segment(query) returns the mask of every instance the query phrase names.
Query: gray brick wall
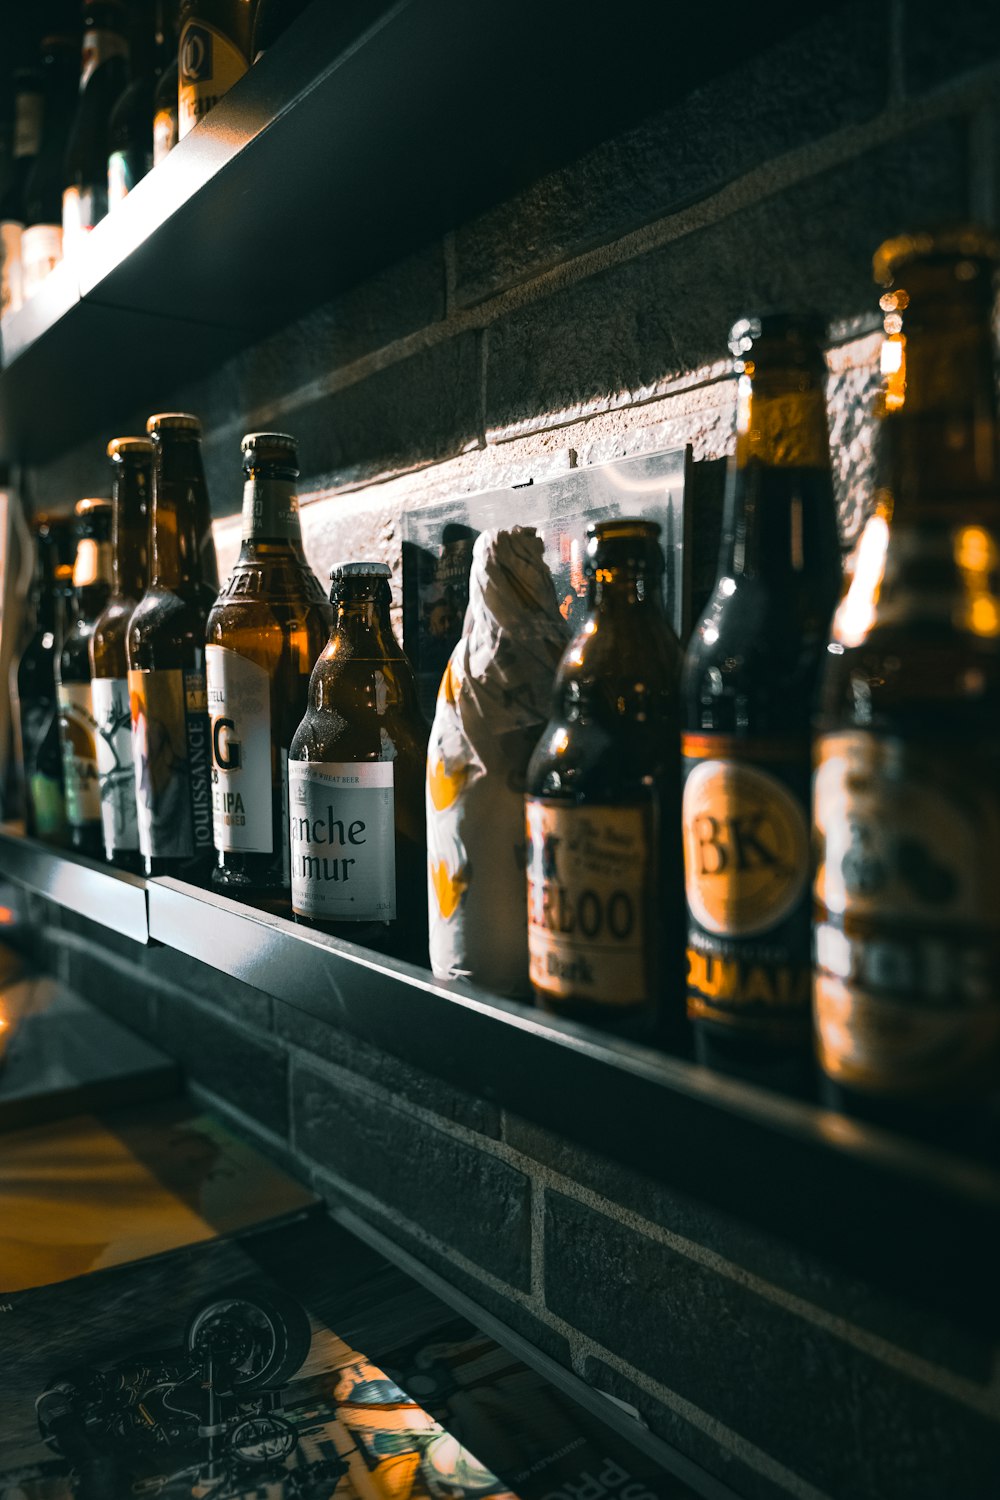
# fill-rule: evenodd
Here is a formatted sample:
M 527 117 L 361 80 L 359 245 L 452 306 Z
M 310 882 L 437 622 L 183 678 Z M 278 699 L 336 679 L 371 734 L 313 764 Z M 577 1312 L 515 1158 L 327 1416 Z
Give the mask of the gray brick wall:
M 761 57 L 734 60 L 730 71 L 525 191 L 168 398 L 201 412 L 223 566 L 238 543 L 238 437 L 250 427 L 277 425 L 301 436 L 306 547 L 318 571 L 349 554 L 384 558 L 400 577 L 401 520 L 410 507 L 663 446 L 693 444 L 695 590 L 707 588 L 716 548 L 720 462 L 731 447 L 734 391 L 722 357 L 729 320 L 763 302 L 819 306 L 832 318 L 829 405 L 844 543 L 856 537 L 869 505 L 877 319 L 869 256 L 885 233 L 966 215 L 998 223 L 1000 31 L 995 4 L 877 0 L 843 5 Z M 1000 1494 L 1000 1362 L 984 1334 L 837 1272 L 832 1266 L 552 1136 L 461 1093 L 267 996 L 162 948 L 141 949 L 35 901 L 36 952 L 84 992 L 183 1060 L 193 1090 L 336 1204 L 351 1208 L 594 1386 L 635 1408 L 650 1426 L 751 1500 L 975 1500 Z M 30 476 L 37 504 L 64 505 L 104 481 L 103 435 Z

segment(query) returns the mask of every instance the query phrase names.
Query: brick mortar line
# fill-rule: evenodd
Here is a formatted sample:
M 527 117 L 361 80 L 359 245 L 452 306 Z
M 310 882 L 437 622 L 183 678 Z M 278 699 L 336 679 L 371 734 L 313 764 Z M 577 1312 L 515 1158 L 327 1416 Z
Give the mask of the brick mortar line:
M 917 127 L 959 113 L 969 114 L 990 98 L 1000 76 L 1000 64 L 991 62 L 914 99 L 902 99 L 861 124 L 847 125 L 829 135 L 768 159 L 693 203 L 651 221 L 641 227 L 572 256 L 472 306 L 456 309 L 443 319 L 374 350 L 272 402 L 262 403 L 239 422 L 240 429 L 277 422 L 309 401 L 336 394 L 416 354 L 439 345 L 464 332 L 483 328 L 534 302 L 729 218 L 741 209 L 762 202 L 902 136 Z M 223 424 L 213 436 L 217 440 L 236 430 L 237 422 Z
M 321 1194 L 324 1181 L 346 1198 L 375 1212 L 389 1227 L 400 1222 L 414 1241 L 455 1264 L 475 1281 L 479 1281 L 501 1297 L 522 1307 L 554 1332 L 562 1334 L 570 1348 L 572 1369 L 588 1355 L 602 1360 L 647 1393 L 676 1412 L 749 1467 L 789 1490 L 799 1500 L 831 1500 L 830 1496 L 818 1490 L 729 1427 L 653 1379 L 642 1374 L 617 1355 L 535 1301 L 533 1295 L 510 1286 L 409 1219 L 387 1209 L 383 1202 L 336 1172 L 316 1163 L 310 1173 L 310 1182 Z M 383 1231 L 392 1239 L 391 1228 Z
M 448 1120 L 366 1078 L 362 1089 L 349 1070 L 290 1043 L 292 1065 L 300 1061 L 350 1090 L 376 1097 L 379 1101 L 517 1169 L 531 1181 L 578 1201 L 607 1218 L 674 1251 L 794 1314 L 910 1379 L 956 1401 L 993 1421 L 1000 1421 L 1000 1388 L 976 1383 L 903 1348 L 768 1281 L 707 1247 L 654 1223 L 583 1184 L 516 1150 L 505 1141 L 477 1133 L 470 1127 Z
M 286 1139 L 270 1129 L 211 1089 L 189 1078 L 185 1080 L 187 1091 L 194 1100 L 222 1116 L 225 1122 L 246 1136 L 252 1144 L 261 1144 L 271 1150 L 280 1161 L 283 1170 L 288 1171 L 288 1158 L 296 1154 Z M 308 1186 L 308 1175 L 303 1173 L 299 1180 Z

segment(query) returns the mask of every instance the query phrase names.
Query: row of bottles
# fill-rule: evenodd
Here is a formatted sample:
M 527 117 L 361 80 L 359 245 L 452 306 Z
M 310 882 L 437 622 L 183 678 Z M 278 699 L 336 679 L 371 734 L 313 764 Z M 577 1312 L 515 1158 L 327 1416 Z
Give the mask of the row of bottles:
M 942 1117 L 989 1094 L 1000 1078 L 1000 927 L 995 898 L 1000 825 L 1000 467 L 990 315 L 998 247 L 978 230 L 891 241 L 876 257 L 884 317 L 881 482 L 849 589 L 843 592 L 826 414 L 822 323 L 782 314 L 742 320 L 732 331 L 739 404 L 717 585 L 683 652 L 665 617 L 657 527 L 626 518 L 596 524 L 587 537 L 588 616 L 558 663 L 548 724 L 539 708 L 561 647 L 558 605 L 533 531 L 477 540 L 465 629 L 476 649 L 455 651 L 443 679 L 429 745 L 409 667 L 389 625 L 389 568 L 353 562 L 334 569 L 329 605 L 301 550 L 294 440 L 275 433 L 246 438 L 242 554 L 219 591 L 195 418 L 175 413 L 150 419 L 150 437 L 115 441 L 114 545 L 109 546 L 107 504 L 81 502 L 74 578 L 77 618 L 62 634 L 59 687 L 69 819 L 76 848 L 100 849 L 118 865 L 204 880 L 327 930 L 423 959 L 427 911 L 434 972 L 515 994 L 528 985 L 547 1010 L 686 1048 L 713 1067 L 800 1092 L 809 1087 L 815 1048 L 831 1100 L 887 1119 Z M 21 665 L 28 790 L 53 762 L 50 725 L 34 740 L 25 701 L 41 639 L 52 637 L 60 565 L 44 527 L 38 632 Z M 96 745 L 87 794 L 70 788 L 89 715 Z M 477 843 L 453 813 L 478 782 L 498 794 L 479 801 Z M 476 756 L 454 727 L 461 708 L 483 729 Z M 34 827 L 42 832 L 49 801 L 33 805 Z M 534 656 L 530 692 L 517 654 Z M 454 941 L 465 918 L 479 930 Z
M 86 234 L 156 166 L 267 49 L 303 6 L 272 0 L 83 0 L 48 0 L 41 19 L 40 41 L 25 48 L 0 100 L 0 313 L 14 311 L 35 294 L 54 265 L 77 254 Z

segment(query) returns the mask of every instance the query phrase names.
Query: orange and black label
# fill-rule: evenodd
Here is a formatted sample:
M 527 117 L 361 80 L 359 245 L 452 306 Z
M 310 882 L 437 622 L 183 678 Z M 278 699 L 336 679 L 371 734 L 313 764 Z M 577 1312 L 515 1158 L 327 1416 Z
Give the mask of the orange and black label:
M 683 827 L 688 933 L 688 1011 L 690 1018 L 786 1039 L 805 1034 L 808 1027 L 810 992 L 809 827 L 810 750 L 807 741 L 738 737 L 693 732 L 682 737 L 684 772 Z

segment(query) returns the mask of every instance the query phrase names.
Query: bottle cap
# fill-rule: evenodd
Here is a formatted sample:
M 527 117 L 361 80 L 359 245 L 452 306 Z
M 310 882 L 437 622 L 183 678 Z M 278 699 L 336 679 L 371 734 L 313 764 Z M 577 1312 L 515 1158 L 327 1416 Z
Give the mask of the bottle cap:
M 155 452 L 155 446 L 150 438 L 138 436 L 124 436 L 111 439 L 107 446 L 107 456 L 113 459 L 118 456 L 132 454 L 149 456 Z
M 348 578 L 368 577 L 389 579 L 392 575 L 390 567 L 383 563 L 362 561 L 336 565 L 331 571 L 330 575 L 331 581 L 335 583 Z
M 245 434 L 241 442 L 241 450 L 245 452 L 251 449 L 260 448 L 271 448 L 294 454 L 297 452 L 297 441 L 292 435 L 276 432 L 254 432 Z
M 147 422 L 147 432 L 154 435 L 162 430 L 183 431 L 193 432 L 200 435 L 202 430 L 201 421 L 191 413 L 171 412 L 165 412 L 151 415 Z
M 590 576 L 606 563 L 618 567 L 652 569 L 654 573 L 661 573 L 665 565 L 659 541 L 661 527 L 657 522 L 635 518 L 616 518 L 591 524 L 587 527 L 584 566 L 584 572 Z
M 955 260 L 965 259 L 1000 263 L 1000 238 L 984 228 L 974 225 L 958 225 L 931 231 L 925 231 L 896 236 L 883 242 L 873 255 L 873 277 L 878 284 L 891 288 L 898 271 L 913 261 L 926 259 Z

